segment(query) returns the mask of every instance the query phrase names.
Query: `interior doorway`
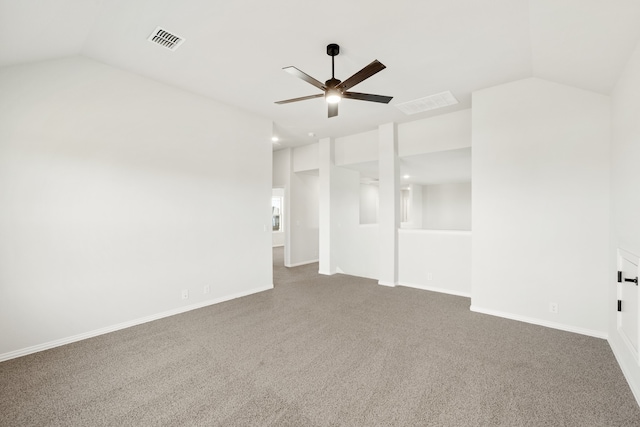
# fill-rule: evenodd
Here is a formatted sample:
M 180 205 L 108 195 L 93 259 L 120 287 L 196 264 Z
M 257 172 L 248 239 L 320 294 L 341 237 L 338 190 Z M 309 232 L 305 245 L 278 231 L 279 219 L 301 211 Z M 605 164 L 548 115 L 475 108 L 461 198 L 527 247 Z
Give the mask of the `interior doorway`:
M 284 267 L 284 257 L 286 240 L 285 211 L 285 193 L 284 188 L 276 187 L 272 189 L 272 197 L 271 206 L 272 218 L 271 222 L 272 234 L 273 263 L 274 267 Z

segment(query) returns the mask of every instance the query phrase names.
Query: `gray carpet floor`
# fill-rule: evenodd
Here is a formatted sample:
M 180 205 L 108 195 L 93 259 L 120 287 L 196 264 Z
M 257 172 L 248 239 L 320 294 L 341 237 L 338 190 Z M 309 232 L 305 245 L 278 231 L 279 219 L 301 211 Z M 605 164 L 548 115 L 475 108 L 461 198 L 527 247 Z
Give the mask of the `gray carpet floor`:
M 274 275 L 275 289 L 9 361 L 0 364 L 0 426 L 340 426 L 640 426 L 640 411 L 606 341 L 584 336 L 470 312 L 470 299 L 401 287 L 390 288 L 377 285 L 375 281 L 343 275 L 319 276 L 317 263 L 289 269 L 282 267 L 282 248 L 274 250 Z

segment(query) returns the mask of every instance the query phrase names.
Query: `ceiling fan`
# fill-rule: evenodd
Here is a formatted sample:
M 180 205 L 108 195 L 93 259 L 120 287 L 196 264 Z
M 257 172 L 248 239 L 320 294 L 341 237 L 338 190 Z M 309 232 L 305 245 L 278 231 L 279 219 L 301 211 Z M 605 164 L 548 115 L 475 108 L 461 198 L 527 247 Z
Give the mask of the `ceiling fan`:
M 339 45 L 330 43 L 327 47 L 327 54 L 332 57 L 332 78 L 326 81 L 324 84 L 295 67 L 291 66 L 283 68 L 283 70 L 311 84 L 324 92 L 324 93 L 285 100 L 276 102 L 276 104 L 283 104 L 317 98 L 325 97 L 328 107 L 328 117 L 330 118 L 338 115 L 338 104 L 342 98 L 384 103 L 388 103 L 394 97 L 354 92 L 350 92 L 347 90 L 386 68 L 386 66 L 375 60 L 353 75 L 344 81 L 337 80 L 334 75 L 334 59 L 339 53 Z

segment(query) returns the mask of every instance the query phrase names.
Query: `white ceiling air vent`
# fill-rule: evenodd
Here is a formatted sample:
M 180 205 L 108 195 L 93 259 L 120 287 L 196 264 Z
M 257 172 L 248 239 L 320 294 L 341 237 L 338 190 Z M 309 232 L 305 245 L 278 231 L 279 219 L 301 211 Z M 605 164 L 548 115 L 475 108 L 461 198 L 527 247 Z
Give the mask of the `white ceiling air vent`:
M 437 94 L 395 105 L 399 109 L 406 114 L 410 115 L 419 113 L 444 107 L 458 103 L 458 101 L 449 90 Z
M 148 38 L 149 41 L 155 43 L 168 49 L 174 51 L 185 41 L 185 39 L 158 26 Z

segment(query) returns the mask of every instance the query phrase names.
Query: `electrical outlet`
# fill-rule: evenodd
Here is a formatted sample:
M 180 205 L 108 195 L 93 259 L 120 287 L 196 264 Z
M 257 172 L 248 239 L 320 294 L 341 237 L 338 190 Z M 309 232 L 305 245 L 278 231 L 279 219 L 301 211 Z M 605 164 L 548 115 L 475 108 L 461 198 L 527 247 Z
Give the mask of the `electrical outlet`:
M 557 314 L 558 312 L 558 303 L 556 302 L 553 302 L 549 303 L 549 311 L 552 313 Z
M 430 271 L 428 274 L 427 272 L 427 280 L 429 281 L 433 280 L 433 275 Z
M 182 299 L 188 299 L 189 297 L 189 293 L 188 289 L 183 289 L 182 292 Z
M 210 292 L 210 285 L 204 285 L 203 289 L 203 293 L 205 294 L 209 294 Z

